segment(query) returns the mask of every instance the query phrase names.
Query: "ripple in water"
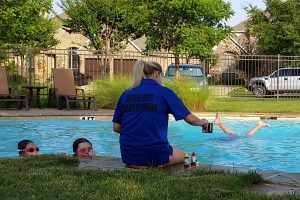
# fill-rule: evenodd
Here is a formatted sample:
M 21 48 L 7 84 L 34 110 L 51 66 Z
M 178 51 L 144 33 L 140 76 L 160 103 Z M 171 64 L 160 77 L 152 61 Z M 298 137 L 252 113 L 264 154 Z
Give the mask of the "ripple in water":
M 230 120 L 222 119 L 225 124 L 240 135 L 239 137 L 229 137 L 216 126 L 214 126 L 214 132 L 210 134 L 203 134 L 199 127 L 191 126 L 182 121 L 177 122 L 173 121 L 169 121 L 169 140 L 170 144 L 177 147 L 190 154 L 195 151 L 198 161 L 204 163 L 240 167 L 245 167 L 253 169 L 262 169 L 277 170 L 289 172 L 300 172 L 300 140 L 300 121 L 289 121 L 271 120 L 267 122 L 272 126 L 261 129 L 252 137 L 248 138 L 244 137 L 247 133 L 257 122 L 253 120 Z M 112 121 L 91 121 L 69 120 L 0 120 L 0 157 L 9 157 L 18 156 L 17 149 L 17 142 L 23 139 L 31 139 L 40 147 L 41 153 L 65 153 L 72 154 L 72 144 L 74 140 L 80 137 L 84 137 L 88 139 L 92 142 L 97 155 L 102 156 L 109 156 L 120 157 L 119 140 L 119 135 L 112 131 Z

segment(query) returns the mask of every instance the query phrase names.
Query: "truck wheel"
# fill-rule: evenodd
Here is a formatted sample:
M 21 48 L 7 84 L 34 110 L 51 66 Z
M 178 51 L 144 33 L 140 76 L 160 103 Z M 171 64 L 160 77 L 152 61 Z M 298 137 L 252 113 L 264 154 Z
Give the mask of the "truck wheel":
M 260 85 L 257 85 L 253 87 L 252 91 L 255 96 L 260 97 L 264 97 L 266 94 L 266 88 L 264 86 Z

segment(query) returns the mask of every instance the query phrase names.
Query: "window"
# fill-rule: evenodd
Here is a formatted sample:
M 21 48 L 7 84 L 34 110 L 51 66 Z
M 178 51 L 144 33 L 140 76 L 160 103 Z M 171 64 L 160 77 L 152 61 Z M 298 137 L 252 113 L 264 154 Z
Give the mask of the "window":
M 231 69 L 236 69 L 237 65 L 237 60 L 236 56 L 233 52 L 229 52 L 228 51 L 224 52 L 224 54 L 220 56 L 220 61 L 219 65 L 221 70 L 221 72 L 226 72 Z
M 289 68 L 288 76 L 300 76 L 300 69 L 292 68 L 290 70 Z
M 179 69 L 179 75 L 182 76 L 198 77 L 202 77 L 203 75 L 202 71 L 200 67 L 186 67 L 180 66 Z M 175 76 L 175 67 L 171 67 L 170 69 L 169 67 L 168 75 L 171 76 Z
M 280 69 L 279 72 L 279 77 L 294 76 L 300 76 L 300 69 L 292 68 L 288 69 Z M 272 76 L 271 74 L 271 78 L 276 78 L 277 76 L 277 70 Z
M 69 61 L 68 59 L 69 68 L 74 69 L 79 69 L 80 63 L 80 57 L 77 52 L 78 48 L 76 47 L 73 47 L 69 48 Z
M 287 74 L 288 72 L 288 70 L 279 70 L 279 77 L 285 76 L 289 75 Z

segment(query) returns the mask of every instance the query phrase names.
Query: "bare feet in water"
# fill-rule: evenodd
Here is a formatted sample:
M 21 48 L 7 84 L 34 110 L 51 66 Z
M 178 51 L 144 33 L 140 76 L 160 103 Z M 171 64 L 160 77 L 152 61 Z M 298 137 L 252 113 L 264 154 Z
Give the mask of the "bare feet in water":
M 259 127 L 271 126 L 269 124 L 262 121 L 259 121 L 257 124 L 258 128 Z
M 221 123 L 221 118 L 219 113 L 217 111 L 216 115 L 214 124 L 215 123 L 216 125 L 220 125 Z

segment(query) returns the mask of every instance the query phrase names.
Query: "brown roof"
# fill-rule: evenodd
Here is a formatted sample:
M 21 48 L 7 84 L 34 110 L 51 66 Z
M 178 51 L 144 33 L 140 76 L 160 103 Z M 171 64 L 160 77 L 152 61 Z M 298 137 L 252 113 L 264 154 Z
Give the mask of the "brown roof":
M 60 19 L 67 19 L 68 17 L 66 13 L 64 12 L 58 15 L 55 15 L 52 19 L 55 25 L 59 28 L 61 28 L 63 24 L 62 20 Z
M 147 37 L 143 36 L 142 37 L 131 41 L 139 51 L 144 51 L 146 48 L 146 38 Z
M 248 21 L 248 19 L 245 20 L 234 26 L 233 27 L 233 32 L 241 32 L 246 31 L 247 27 L 246 29 L 246 26 L 245 26 Z

